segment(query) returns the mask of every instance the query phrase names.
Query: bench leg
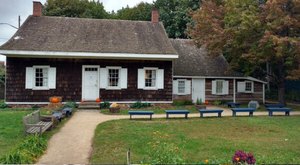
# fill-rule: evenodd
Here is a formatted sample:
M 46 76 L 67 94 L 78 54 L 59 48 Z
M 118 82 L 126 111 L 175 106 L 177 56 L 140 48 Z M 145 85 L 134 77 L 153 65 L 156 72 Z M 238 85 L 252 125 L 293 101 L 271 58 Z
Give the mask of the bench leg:
M 203 113 L 200 113 L 200 117 L 204 118 L 203 117 Z
M 185 119 L 187 119 L 188 118 L 188 114 L 185 114 Z
M 130 113 L 130 121 L 132 119 L 132 115 Z
M 269 116 L 273 116 L 273 112 L 271 111 L 269 111 Z
M 218 116 L 219 117 L 221 117 L 221 113 L 219 111 Z
M 253 116 L 253 112 L 249 112 L 249 116 L 252 117 Z
M 152 113 L 150 116 L 150 120 L 152 120 Z
M 289 111 L 286 111 L 285 114 L 287 116 L 289 116 L 290 115 Z
M 232 114 L 233 117 L 236 117 L 236 112 L 233 111 Z
M 166 119 L 168 119 L 169 118 L 169 114 L 166 114 Z

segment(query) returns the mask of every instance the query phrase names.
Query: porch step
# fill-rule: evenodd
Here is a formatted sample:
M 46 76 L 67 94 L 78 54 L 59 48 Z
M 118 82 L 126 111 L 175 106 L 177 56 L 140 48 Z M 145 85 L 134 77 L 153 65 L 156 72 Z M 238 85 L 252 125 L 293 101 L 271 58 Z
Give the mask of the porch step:
M 78 107 L 80 109 L 100 109 L 100 103 L 94 102 L 83 102 L 79 104 Z

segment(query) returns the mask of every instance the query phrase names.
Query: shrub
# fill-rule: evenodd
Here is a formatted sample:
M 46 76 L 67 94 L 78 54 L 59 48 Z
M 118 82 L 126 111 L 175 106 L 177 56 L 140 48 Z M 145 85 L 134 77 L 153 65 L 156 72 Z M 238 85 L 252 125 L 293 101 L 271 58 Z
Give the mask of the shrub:
M 39 107 L 39 106 L 35 104 L 31 106 L 32 111 L 33 110 L 37 110 Z
M 67 107 L 72 108 L 76 108 L 77 106 L 76 102 L 73 102 L 69 101 L 65 103 L 63 107 L 66 108 Z
M 102 103 L 100 103 L 100 108 L 102 109 L 106 109 L 110 108 L 110 103 L 106 101 Z
M 216 100 L 211 104 L 216 105 L 221 105 L 222 103 L 222 101 Z
M 38 157 L 43 154 L 44 151 L 47 147 L 47 141 L 43 137 L 36 135 L 32 135 L 34 136 L 29 136 L 24 140 L 15 148 L 5 155 L 4 157 L 0 158 L 0 163 L 3 164 L 30 164 L 35 163 Z
M 132 108 L 137 108 L 137 109 L 146 107 L 150 107 L 152 105 L 149 103 L 143 103 L 139 101 L 137 102 L 136 102 L 129 107 Z
M 193 104 L 192 100 L 173 100 L 173 105 L 176 106 L 192 105 L 193 105 Z
M 196 105 L 201 105 L 203 103 L 202 100 L 202 99 L 197 98 L 196 103 Z
M 8 107 L 8 105 L 3 101 L 1 101 L 0 104 L 0 109 L 3 109 Z
M 243 151 L 239 150 L 238 151 L 237 150 L 232 158 L 233 165 L 234 164 L 238 165 L 243 164 L 251 165 L 255 164 L 256 160 L 253 155 L 252 153 L 247 153 Z

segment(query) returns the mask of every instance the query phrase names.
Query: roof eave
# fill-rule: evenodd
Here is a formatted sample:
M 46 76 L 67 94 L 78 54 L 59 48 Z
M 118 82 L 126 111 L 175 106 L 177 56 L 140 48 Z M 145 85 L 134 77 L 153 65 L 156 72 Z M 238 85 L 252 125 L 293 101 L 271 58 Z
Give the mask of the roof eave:
M 0 50 L 0 54 L 2 54 L 8 57 L 20 57 L 41 58 L 65 58 L 92 59 L 122 59 L 143 60 L 171 60 L 179 58 L 177 54 L 145 54 L 125 53 L 104 53 L 84 52 L 67 52 L 47 51 L 36 51 L 16 50 Z

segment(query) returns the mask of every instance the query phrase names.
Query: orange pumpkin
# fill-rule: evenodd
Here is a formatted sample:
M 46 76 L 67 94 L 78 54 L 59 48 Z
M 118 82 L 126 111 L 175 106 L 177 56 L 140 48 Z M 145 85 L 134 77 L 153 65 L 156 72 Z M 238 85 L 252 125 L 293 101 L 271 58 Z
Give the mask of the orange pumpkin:
M 52 97 L 50 100 L 51 103 L 59 103 L 59 98 L 57 97 Z
M 101 101 L 100 97 L 99 99 L 98 97 L 96 100 L 97 103 L 100 103 Z
M 209 101 L 207 99 L 205 102 L 205 105 L 208 105 L 209 103 Z

